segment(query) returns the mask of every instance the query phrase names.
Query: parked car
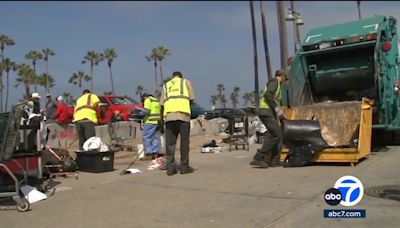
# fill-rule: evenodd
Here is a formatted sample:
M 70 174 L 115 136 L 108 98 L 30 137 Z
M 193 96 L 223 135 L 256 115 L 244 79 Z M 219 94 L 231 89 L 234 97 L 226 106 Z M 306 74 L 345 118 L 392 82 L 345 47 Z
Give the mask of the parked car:
M 142 104 L 134 99 L 128 96 L 101 95 L 99 96 L 100 102 L 100 110 L 98 114 L 99 117 L 98 124 L 106 124 L 112 121 L 127 121 L 131 119 L 135 119 L 135 115 L 138 110 L 143 110 Z
M 198 103 L 194 102 L 192 102 L 191 105 L 191 119 L 194 119 L 201 115 L 205 115 L 205 111 L 203 107 L 201 107 Z
M 205 114 L 205 119 L 210 119 L 219 117 L 229 119 L 234 116 L 244 116 L 248 114 L 241 109 L 225 108 L 218 108 L 212 111 L 206 111 Z

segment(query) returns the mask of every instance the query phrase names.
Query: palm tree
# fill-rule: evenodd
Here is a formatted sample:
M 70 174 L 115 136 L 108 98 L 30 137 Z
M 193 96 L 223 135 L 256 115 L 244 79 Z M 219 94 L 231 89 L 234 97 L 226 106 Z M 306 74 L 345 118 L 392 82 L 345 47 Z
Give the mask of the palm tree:
M 238 86 L 234 87 L 233 92 L 233 94 L 234 100 L 232 100 L 233 106 L 233 108 L 237 109 L 236 108 L 238 103 L 239 105 L 239 97 L 240 87 L 236 87 Z
M 26 54 L 25 58 L 29 60 L 32 60 L 33 70 L 34 74 L 32 76 L 32 81 L 34 85 L 35 92 L 37 92 L 37 88 L 36 72 L 36 66 L 37 60 L 39 60 L 43 58 L 42 54 L 40 52 L 36 51 L 33 50 L 33 51 L 28 52 L 28 54 Z
M 359 20 L 361 20 L 361 15 L 360 2 L 362 2 L 357 0 L 356 3 L 357 1 L 357 6 L 358 12 Z
M 264 50 L 265 54 L 265 58 L 267 70 L 267 79 L 273 78 L 272 77 L 272 73 L 270 60 L 268 44 L 267 28 L 266 23 L 265 14 L 263 5 L 263 1 L 260 1 L 260 8 L 262 25 L 263 37 Z
M 41 86 L 46 87 L 46 86 L 48 87 L 47 92 L 48 93 L 50 92 L 50 88 L 51 88 L 55 85 L 55 81 L 53 77 L 49 74 L 43 73 L 42 74 L 37 76 L 36 79 L 36 83 Z
M 45 89 L 46 93 L 50 93 L 49 92 L 48 80 L 47 75 L 49 75 L 48 70 L 48 64 L 49 56 L 54 56 L 55 54 L 55 53 L 52 49 L 46 48 L 44 49 L 42 49 L 43 57 L 44 62 L 45 60 L 45 71 L 46 75 L 44 75 L 45 77 Z
M 13 39 L 3 34 L 0 34 L 0 46 L 2 61 L 5 59 L 4 52 L 4 50 L 6 46 L 10 46 L 15 45 L 15 43 Z
M 104 58 L 103 54 L 102 53 L 98 53 L 92 50 L 93 51 L 88 51 L 84 57 L 84 59 L 82 62 L 82 64 L 84 64 L 88 62 L 90 63 L 90 80 L 91 84 L 90 85 L 91 91 L 93 91 L 93 80 L 94 66 L 97 66 Z
M 232 107 L 235 109 L 236 109 L 237 101 L 236 100 L 236 96 L 234 92 L 233 91 L 230 95 L 230 99 L 232 103 Z
M 210 100 L 212 107 L 215 107 L 216 105 L 217 99 L 218 101 L 218 96 L 216 95 L 212 95 L 210 99 Z
M 112 89 L 112 94 L 115 94 L 114 87 L 113 77 L 112 72 L 112 64 L 115 58 L 119 57 L 118 56 L 116 52 L 113 48 L 108 48 L 104 50 L 104 58 L 107 59 L 107 62 L 109 69 L 110 76 Z
M 160 64 L 159 65 L 160 77 L 161 81 L 164 81 L 163 76 L 162 66 L 162 62 L 167 56 L 171 55 L 171 54 L 170 50 L 162 46 L 160 46 L 155 49 L 157 59 Z
M 76 73 L 72 73 L 74 74 L 70 77 L 68 82 L 71 84 L 78 85 L 79 89 L 82 90 L 82 80 L 85 80 L 87 82 L 91 80 L 91 77 L 88 75 L 83 72 L 85 71 L 79 71 Z
M 247 107 L 250 102 L 251 104 L 251 97 L 250 93 L 245 93 L 242 97 L 244 101 L 244 107 Z
M 74 106 L 75 102 L 74 98 L 73 97 L 70 93 L 66 92 L 64 92 L 62 96 L 64 97 L 65 101 L 65 103 L 71 106 Z
M 222 91 L 223 91 L 225 90 L 224 85 L 222 83 L 218 83 L 220 84 L 217 84 L 217 88 L 219 101 L 220 103 L 220 107 L 222 107 L 222 94 L 223 96 Z
M 16 63 L 11 61 L 9 60 L 11 59 L 5 58 L 1 63 L 1 68 L 0 70 L 6 72 L 6 93 L 5 106 L 4 111 L 7 112 L 8 103 L 9 93 L 9 75 L 10 71 L 15 71 L 16 69 Z
M 157 65 L 158 59 L 156 55 L 155 49 L 153 47 L 152 52 L 150 56 L 146 56 L 147 61 L 152 62 L 154 63 L 155 79 L 155 91 L 159 90 L 158 89 L 158 82 L 157 69 Z
M 2 63 L 5 59 L 4 52 L 5 47 L 15 45 L 15 44 L 14 40 L 7 36 L 3 34 L 0 34 L 0 42 L 1 58 Z M 0 112 L 3 112 L 3 93 L 4 89 L 3 80 L 3 73 L 4 69 L 1 69 L 0 72 Z
M 144 90 L 144 86 L 142 85 L 138 85 L 136 88 L 136 95 L 139 95 L 140 99 L 142 96 L 142 94 Z
M 221 94 L 220 99 L 221 105 L 222 103 L 222 108 L 226 108 L 226 102 L 227 102 L 226 98 L 224 94 Z
M 28 65 L 24 63 L 23 64 L 17 65 L 17 72 L 19 77 L 16 79 L 16 83 L 15 87 L 17 87 L 21 84 L 24 85 L 25 89 L 25 97 L 26 99 L 30 97 L 30 85 L 32 84 L 34 77 L 35 74 L 32 68 Z

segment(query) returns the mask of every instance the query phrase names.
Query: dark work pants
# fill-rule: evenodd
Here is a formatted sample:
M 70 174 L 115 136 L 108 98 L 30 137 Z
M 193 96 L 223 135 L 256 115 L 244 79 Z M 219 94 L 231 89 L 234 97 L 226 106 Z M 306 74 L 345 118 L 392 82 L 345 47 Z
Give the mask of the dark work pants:
M 175 168 L 175 157 L 174 159 L 175 154 L 176 144 L 178 135 L 180 135 L 180 141 L 181 169 L 185 169 L 189 167 L 189 146 L 190 126 L 190 122 L 187 122 L 178 120 L 176 121 L 170 121 L 166 122 L 165 134 L 166 142 L 166 154 L 167 162 L 166 166 L 167 170 Z
M 282 130 L 279 125 L 277 119 L 273 113 L 271 111 L 270 115 L 269 113 L 265 115 L 260 115 L 259 117 L 262 122 L 266 127 L 268 129 L 268 133 L 270 133 L 264 136 L 264 141 L 261 149 L 259 150 L 261 154 L 266 155 L 270 154 L 271 156 L 272 154 L 272 159 L 279 159 L 280 154 L 282 149 L 282 145 L 283 135 Z
M 79 149 L 82 150 L 83 145 L 85 141 L 91 137 L 95 136 L 96 134 L 95 130 L 95 126 L 93 122 L 87 119 L 76 122 L 75 123 L 76 131 L 79 137 Z

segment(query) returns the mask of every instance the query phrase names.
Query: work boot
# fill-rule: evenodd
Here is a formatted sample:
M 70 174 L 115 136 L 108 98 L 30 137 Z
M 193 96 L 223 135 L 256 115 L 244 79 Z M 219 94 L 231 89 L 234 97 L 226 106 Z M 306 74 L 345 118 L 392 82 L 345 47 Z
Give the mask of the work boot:
M 168 176 L 171 176 L 177 174 L 177 172 L 176 168 L 167 168 L 167 172 L 166 172 Z
M 180 174 L 182 174 L 193 173 L 195 169 L 192 167 L 188 166 L 180 169 Z
M 268 168 L 268 166 L 267 162 L 264 161 L 264 155 L 259 152 L 259 150 L 256 151 L 258 152 L 254 155 L 253 159 L 254 160 L 250 162 L 250 165 L 255 166 L 262 168 Z
M 282 166 L 282 163 L 280 161 L 280 155 L 278 154 L 279 155 L 272 156 L 271 162 L 269 164 L 270 167 L 275 167 Z

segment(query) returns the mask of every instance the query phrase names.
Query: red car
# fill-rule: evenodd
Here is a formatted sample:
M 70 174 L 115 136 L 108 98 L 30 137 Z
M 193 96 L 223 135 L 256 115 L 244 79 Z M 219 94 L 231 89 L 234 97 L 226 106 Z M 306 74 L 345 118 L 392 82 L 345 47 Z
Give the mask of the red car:
M 143 110 L 142 104 L 134 99 L 128 96 L 101 95 L 99 96 L 100 102 L 100 110 L 98 114 L 99 119 L 98 120 L 99 125 L 108 123 L 112 121 L 126 121 L 135 119 L 135 115 L 138 111 Z

